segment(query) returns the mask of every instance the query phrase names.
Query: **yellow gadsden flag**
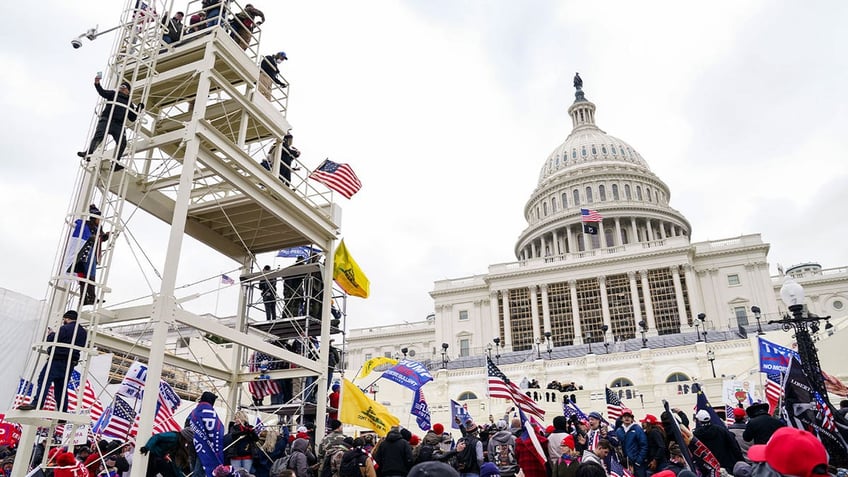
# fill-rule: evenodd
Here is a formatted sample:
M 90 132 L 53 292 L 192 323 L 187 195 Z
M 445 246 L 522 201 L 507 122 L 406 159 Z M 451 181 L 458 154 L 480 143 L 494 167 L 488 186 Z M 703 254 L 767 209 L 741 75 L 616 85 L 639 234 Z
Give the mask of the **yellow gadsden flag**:
M 399 419 L 391 414 L 384 406 L 369 398 L 355 385 L 347 379 L 343 379 L 342 399 L 340 405 L 339 418 L 341 422 L 367 428 L 373 430 L 381 437 L 385 436 L 391 427 L 399 425 Z
M 370 283 L 368 279 L 351 256 L 342 240 L 335 252 L 334 259 L 334 270 L 333 277 L 336 282 L 344 291 L 350 295 L 365 298 L 369 296 Z
M 359 375 L 355 378 L 358 379 L 363 378 L 369 375 L 376 368 L 380 366 L 389 365 L 393 366 L 397 364 L 398 360 L 382 356 L 377 356 L 366 361 L 363 365 Z

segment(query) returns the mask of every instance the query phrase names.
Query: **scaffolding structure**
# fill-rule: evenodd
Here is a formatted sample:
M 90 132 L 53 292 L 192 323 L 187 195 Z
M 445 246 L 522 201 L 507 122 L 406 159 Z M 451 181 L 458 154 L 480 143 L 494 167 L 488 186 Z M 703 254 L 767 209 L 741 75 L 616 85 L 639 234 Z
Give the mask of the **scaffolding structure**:
M 324 436 L 331 336 L 342 332 L 334 310 L 343 318 L 345 294 L 332 290 L 333 256 L 342 214 L 327 187 L 307 180 L 307 170 L 296 159 L 289 165 L 282 160 L 283 139 L 291 128 L 286 118 L 287 91 L 269 83 L 260 68 L 260 30 L 254 25 L 245 25 L 244 8 L 236 0 L 203 9 L 200 0 L 189 1 L 186 19 L 204 10 L 208 15 L 204 23 L 186 24 L 181 40 L 167 45 L 161 38 L 167 29 L 162 21 L 173 11 L 173 0 L 126 0 L 103 82 L 105 89 L 117 89 L 122 82 L 129 83 L 130 95 L 124 117 L 107 117 L 107 121 L 121 121 L 127 132 L 124 158 L 119 157 L 117 144 L 107 140 L 82 159 L 52 275 L 41 330 L 57 329 L 66 310 L 79 310 L 79 322 L 89 333 L 84 347 L 43 340 L 36 342 L 27 366 L 31 382 L 60 349 L 79 353 L 78 363 L 67 364 L 67 375 L 76 364 L 85 383 L 90 358 L 105 351 L 120 357 L 121 369 L 134 359 L 144 362 L 148 368 L 146 389 L 158 389 L 160 380 L 198 377 L 225 384 L 228 418 L 246 402 L 246 386 L 258 376 L 247 368 L 250 355 L 259 353 L 290 365 L 273 371 L 272 378 L 308 381 L 300 397 L 274 409 L 288 424 L 314 418 L 317 436 Z M 110 265 L 121 235 L 129 233 L 135 215 L 141 211 L 171 226 L 162 241 L 166 256 L 159 272 L 159 290 L 143 303 L 124 307 L 106 307 L 105 302 L 110 293 Z M 240 265 L 241 282 L 238 312 L 231 325 L 211 315 L 200 315 L 184 310 L 176 296 L 176 279 L 186 234 L 206 246 L 206 252 L 230 258 Z M 269 278 L 268 273 L 257 274 L 257 255 L 297 246 L 312 246 L 323 253 L 323 262 L 301 264 L 274 272 L 285 285 L 300 277 L 300 287 L 279 293 L 279 320 L 252 319 L 257 281 Z M 9 410 L 6 419 L 23 425 L 18 458 L 27 463 L 40 428 L 51 437 L 58 424 L 73 428 L 89 424 L 89 415 L 64 412 L 60 402 L 56 410 Z M 165 349 L 169 332 L 185 326 L 234 344 L 233 356 L 229 363 L 204 363 Z M 77 255 L 74 245 L 84 227 L 90 228 L 91 252 L 100 259 L 82 276 L 70 276 L 69 259 Z M 158 394 L 146 391 L 141 401 L 138 440 L 151 436 Z M 114 332 L 129 323 L 147 329 L 147 342 Z M 132 477 L 145 475 L 148 458 L 135 455 Z M 15 466 L 13 477 L 24 477 L 27 465 Z M 290 180 L 281 180 L 281 167 L 289 168 Z M 83 409 L 80 391 L 75 408 Z M 198 393 L 184 389 L 183 398 Z M 113 114 L 121 105 L 111 101 Z M 270 171 L 260 164 L 263 160 L 270 163 Z

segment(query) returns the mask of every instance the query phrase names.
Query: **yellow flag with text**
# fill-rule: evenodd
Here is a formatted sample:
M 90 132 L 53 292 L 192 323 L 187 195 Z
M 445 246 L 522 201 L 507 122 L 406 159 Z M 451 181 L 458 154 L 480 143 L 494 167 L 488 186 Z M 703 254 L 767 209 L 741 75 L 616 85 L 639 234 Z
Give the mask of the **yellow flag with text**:
M 350 424 L 374 430 L 381 437 L 385 436 L 392 427 L 399 425 L 399 419 L 390 413 L 384 406 L 369 398 L 356 386 L 356 385 L 344 378 L 339 414 L 339 420 L 344 423 Z
M 370 283 L 368 279 L 354 260 L 349 253 L 345 245 L 344 240 L 342 240 L 335 252 L 334 259 L 334 270 L 333 277 L 336 282 L 344 291 L 350 295 L 365 298 L 369 296 Z
M 387 365 L 393 366 L 397 364 L 398 360 L 390 358 L 383 356 L 377 356 L 366 361 L 363 365 L 361 370 L 359 374 L 355 379 L 363 378 L 367 376 L 376 368 L 380 366 Z

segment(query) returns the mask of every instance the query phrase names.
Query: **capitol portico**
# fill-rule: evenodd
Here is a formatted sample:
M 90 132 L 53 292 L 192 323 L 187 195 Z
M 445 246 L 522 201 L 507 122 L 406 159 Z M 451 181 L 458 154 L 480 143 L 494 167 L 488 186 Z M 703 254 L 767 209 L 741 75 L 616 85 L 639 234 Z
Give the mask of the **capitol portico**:
M 351 330 L 347 343 L 347 368 L 353 372 L 369 357 L 406 355 L 429 364 L 436 374 L 435 385 L 428 386 L 428 399 L 443 403 L 450 399 L 480 400 L 480 407 L 498 414 L 497 404 L 486 398 L 484 354 L 497 359 L 505 373 L 514 379 L 536 378 L 544 385 L 553 379 L 583 384 L 583 400 L 595 398 L 607 387 L 622 387 L 622 395 L 638 396 L 642 406 L 655 412 L 664 398 L 682 406 L 690 402 L 689 384 L 697 378 L 721 405 L 721 376 L 758 383 L 756 336 L 761 328 L 772 341 L 791 346 L 791 335 L 766 324 L 787 312 L 777 299 L 784 273 L 794 276 L 807 290 L 809 311 L 832 319 L 833 326 L 820 340 L 823 367 L 844 379 L 848 371 L 841 359 L 829 364 L 827 353 L 848 324 L 848 268 L 823 269 L 817 264 L 802 264 L 773 277 L 769 273 L 769 244 L 755 233 L 714 241 L 690 242 L 692 226 L 682 213 L 671 207 L 671 188 L 651 171 L 646 161 L 632 146 L 598 128 L 595 108 L 575 80 L 576 98 L 568 110 L 573 129 L 543 162 L 538 182 L 523 210 L 527 226 L 517 237 L 514 262 L 489 265 L 488 273 L 437 281 L 432 292 L 435 313 L 425 322 L 389 327 Z M 408 412 L 408 396 L 388 383 L 381 387 L 379 400 L 395 405 L 399 416 Z M 580 209 L 596 211 L 603 219 L 586 229 Z M 561 407 L 559 396 L 539 397 L 552 410 Z

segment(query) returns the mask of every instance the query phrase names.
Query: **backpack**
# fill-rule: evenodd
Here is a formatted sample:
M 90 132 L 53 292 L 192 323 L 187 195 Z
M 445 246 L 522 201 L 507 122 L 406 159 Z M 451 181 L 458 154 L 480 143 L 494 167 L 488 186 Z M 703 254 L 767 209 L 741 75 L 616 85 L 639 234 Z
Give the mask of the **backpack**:
M 283 470 L 289 469 L 289 463 L 291 458 L 291 454 L 282 457 L 274 461 L 269 471 L 269 477 L 280 477 Z
M 361 449 L 353 449 L 344 454 L 338 469 L 338 477 L 361 477 L 362 473 L 361 469 L 365 466 L 367 457 Z
M 326 455 L 323 462 L 323 467 L 321 470 L 321 477 L 338 477 L 339 473 L 339 469 L 343 455 L 350 449 L 345 445 L 333 445 L 327 449 Z
M 495 444 L 494 447 L 495 452 L 493 456 L 490 456 L 491 461 L 501 470 L 511 471 L 514 469 L 516 472 L 518 467 L 514 445 L 506 444 Z

